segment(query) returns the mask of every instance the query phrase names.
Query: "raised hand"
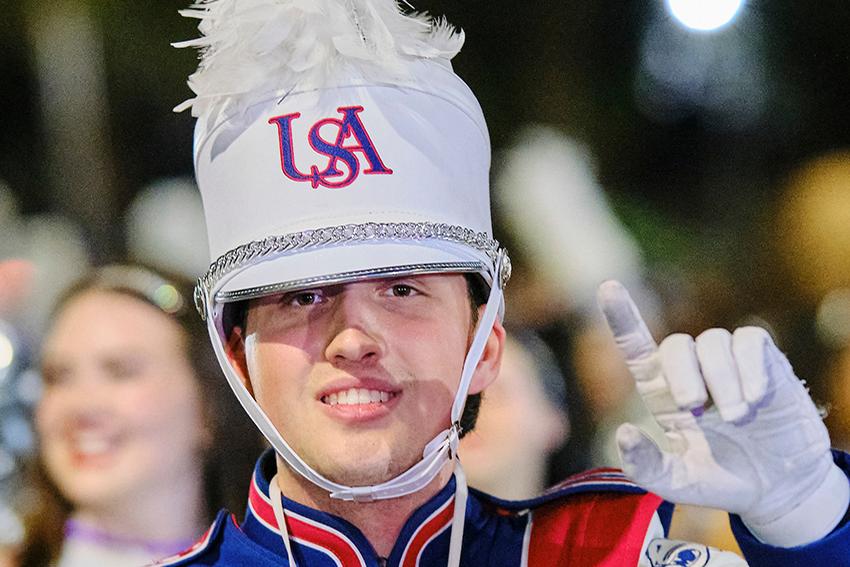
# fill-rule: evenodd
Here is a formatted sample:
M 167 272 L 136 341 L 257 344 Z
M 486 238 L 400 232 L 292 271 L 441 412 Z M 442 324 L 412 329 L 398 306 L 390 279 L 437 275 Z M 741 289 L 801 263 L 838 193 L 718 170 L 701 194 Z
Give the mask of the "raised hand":
M 670 501 L 718 508 L 737 514 L 761 541 L 788 548 L 811 542 L 828 534 L 845 515 L 850 499 L 850 485 L 845 474 L 832 462 L 828 433 L 809 394 L 766 331 L 756 327 L 742 327 L 731 333 L 723 329 L 709 329 L 694 339 L 686 334 L 672 334 L 657 345 L 623 285 L 610 280 L 599 287 L 599 303 L 635 381 L 639 393 L 663 430 L 668 446 L 660 449 L 643 431 L 628 422 L 618 428 L 617 439 L 624 470 L 636 483 Z

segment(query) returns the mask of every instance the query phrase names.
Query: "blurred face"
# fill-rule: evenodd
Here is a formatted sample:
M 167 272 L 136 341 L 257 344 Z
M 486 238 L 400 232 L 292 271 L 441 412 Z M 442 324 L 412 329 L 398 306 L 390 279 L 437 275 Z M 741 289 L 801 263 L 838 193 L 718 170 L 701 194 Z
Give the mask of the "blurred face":
M 474 330 L 465 277 L 459 275 L 429 275 L 405 278 L 365 281 L 267 297 L 251 303 L 243 341 L 238 331 L 231 344 L 235 365 L 243 371 L 257 401 L 290 445 L 307 463 L 332 480 L 351 485 L 376 484 L 401 473 L 420 459 L 425 445 L 450 423 L 450 412 L 467 349 Z M 476 394 L 496 375 L 504 331 L 499 325 L 491 335 L 469 391 Z
M 493 492 L 508 490 L 515 479 L 526 480 L 528 470 L 535 474 L 544 468 L 549 453 L 562 443 L 566 434 L 566 419 L 547 398 L 531 356 L 518 342 L 508 339 L 498 379 L 484 393 L 479 418 L 475 430 L 462 440 L 460 449 L 463 465 L 471 485 Z M 531 493 L 518 495 L 507 492 L 496 496 L 529 497 L 536 495 Z
M 111 292 L 89 291 L 71 299 L 58 315 L 44 345 L 42 360 L 45 390 L 36 411 L 36 423 L 41 445 L 41 456 L 49 475 L 64 496 L 78 509 L 129 505 L 197 470 L 199 450 L 204 436 L 197 383 L 185 352 L 185 340 L 178 324 L 156 308 L 129 296 Z
M 621 410 L 635 393 L 634 381 L 616 344 L 610 331 L 604 323 L 591 323 L 583 329 L 576 338 L 574 361 L 576 373 L 593 415 L 594 420 L 600 421 Z

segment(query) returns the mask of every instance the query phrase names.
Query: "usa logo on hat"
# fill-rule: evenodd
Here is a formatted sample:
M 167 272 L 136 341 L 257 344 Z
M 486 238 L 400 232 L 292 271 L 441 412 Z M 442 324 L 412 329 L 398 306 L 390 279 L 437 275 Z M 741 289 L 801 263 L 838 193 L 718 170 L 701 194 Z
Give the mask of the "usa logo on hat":
M 334 189 L 346 187 L 355 181 L 361 171 L 359 159 L 355 152 L 361 154 L 369 166 L 361 172 L 367 174 L 390 174 L 394 173 L 383 162 L 359 114 L 365 109 L 361 106 L 344 106 L 337 109 L 343 118 L 324 118 L 313 124 L 309 131 L 308 138 L 310 146 L 314 152 L 327 158 L 326 166 L 320 170 L 317 165 L 311 165 L 309 174 L 302 173 L 297 167 L 294 153 L 292 123 L 301 116 L 300 111 L 270 118 L 268 122 L 277 126 L 279 143 L 281 168 L 286 177 L 297 182 L 309 182 L 314 189 L 320 186 Z M 323 136 L 323 129 L 327 132 L 328 128 L 337 130 L 332 142 Z M 339 168 L 341 161 L 346 173 Z

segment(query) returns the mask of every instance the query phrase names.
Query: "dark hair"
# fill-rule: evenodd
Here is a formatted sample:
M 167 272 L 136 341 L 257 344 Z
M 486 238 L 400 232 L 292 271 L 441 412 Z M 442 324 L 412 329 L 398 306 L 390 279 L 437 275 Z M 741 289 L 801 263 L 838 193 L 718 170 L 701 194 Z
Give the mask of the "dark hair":
M 489 291 L 488 287 L 481 276 L 477 274 L 467 273 L 465 276 L 472 315 L 472 320 L 473 326 L 478 324 L 478 309 L 487 302 Z M 479 391 L 479 393 L 468 395 L 460 421 L 460 432 L 459 437 L 462 438 L 468 433 L 473 430 L 477 421 L 480 409 L 482 395 Z
M 108 266 L 94 270 L 63 293 L 52 312 L 54 319 L 71 300 L 86 292 L 98 291 L 122 294 L 154 306 L 178 324 L 185 339 L 186 354 L 199 384 L 204 420 L 211 433 L 212 444 L 203 452 L 203 474 L 206 521 L 211 522 L 217 510 L 223 507 L 240 514 L 244 509 L 254 462 L 264 448 L 260 436 L 226 386 L 203 323 L 191 307 L 191 284 L 176 278 L 163 276 L 140 266 Z M 55 562 L 61 551 L 64 524 L 73 509 L 72 505 L 62 496 L 47 474 L 39 458 L 29 464 L 27 472 L 28 480 L 36 493 L 34 508 L 25 518 L 26 534 L 21 556 L 21 567 L 42 567 Z
M 472 322 L 474 326 L 478 321 L 478 308 L 486 303 L 489 295 L 489 287 L 480 275 L 473 273 L 464 273 L 472 316 Z M 223 319 L 222 324 L 227 336 L 236 327 L 245 328 L 248 308 L 250 300 L 243 300 L 226 305 L 222 315 Z M 477 393 L 468 396 L 460 421 L 460 434 L 461 438 L 473 429 L 477 421 L 481 402 L 481 393 Z

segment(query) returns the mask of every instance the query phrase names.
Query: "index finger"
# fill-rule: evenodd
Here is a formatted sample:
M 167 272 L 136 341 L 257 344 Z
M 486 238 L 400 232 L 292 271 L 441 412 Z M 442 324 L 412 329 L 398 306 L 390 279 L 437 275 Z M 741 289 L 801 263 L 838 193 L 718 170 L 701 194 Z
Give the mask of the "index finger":
M 625 287 L 619 281 L 609 280 L 600 285 L 597 294 L 598 303 L 613 334 L 616 343 L 624 354 L 627 364 L 631 366 L 644 362 L 657 351 L 658 347 L 647 326 Z

